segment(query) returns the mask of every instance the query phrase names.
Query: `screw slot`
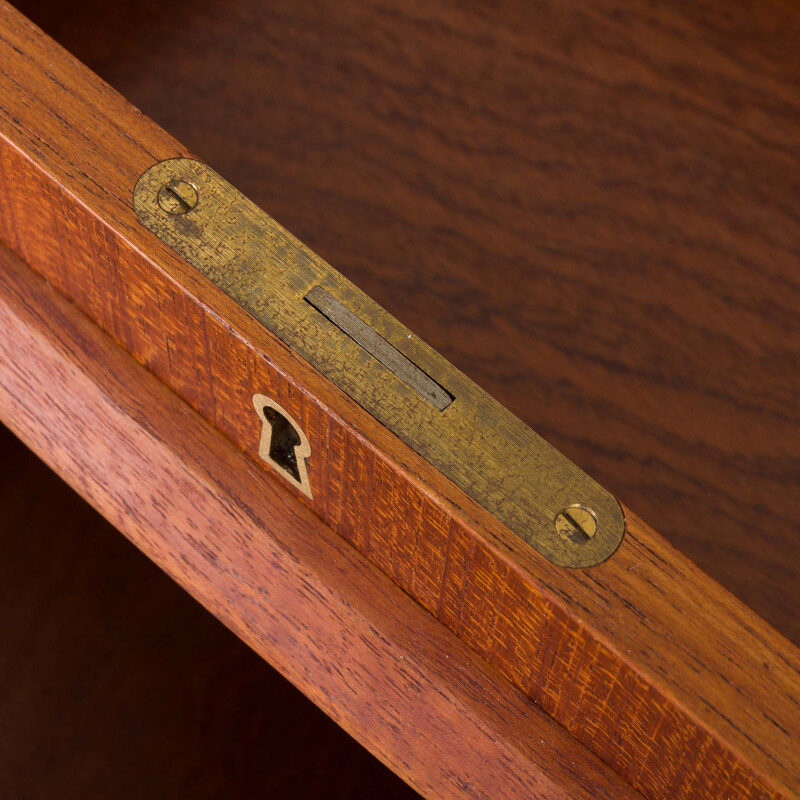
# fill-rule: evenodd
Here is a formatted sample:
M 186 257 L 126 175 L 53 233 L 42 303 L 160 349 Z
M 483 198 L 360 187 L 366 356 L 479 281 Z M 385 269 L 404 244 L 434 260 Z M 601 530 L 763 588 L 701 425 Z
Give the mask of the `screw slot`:
M 582 505 L 574 504 L 567 507 L 557 514 L 554 520 L 554 527 L 556 532 L 562 539 L 570 541 L 576 544 L 585 544 L 593 539 L 597 531 L 597 521 L 596 516 L 592 510 Z
M 183 215 L 192 210 L 197 204 L 199 197 L 196 187 L 187 181 L 179 179 L 169 181 L 159 190 L 157 200 L 161 209 L 172 215 Z

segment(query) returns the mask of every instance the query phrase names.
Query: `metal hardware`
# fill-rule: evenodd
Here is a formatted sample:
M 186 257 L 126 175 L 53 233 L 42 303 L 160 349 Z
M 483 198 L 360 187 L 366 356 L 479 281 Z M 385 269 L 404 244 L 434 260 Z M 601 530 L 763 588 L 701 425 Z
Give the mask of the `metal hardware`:
M 187 213 L 195 207 L 198 201 L 198 194 L 196 188 L 190 183 L 180 180 L 172 180 L 160 188 L 158 195 L 158 203 L 162 210 L 172 215 L 181 215 Z
M 398 350 L 353 313 L 321 286 L 316 286 L 305 296 L 305 300 L 387 367 L 396 375 L 438 410 L 443 411 L 454 399 L 446 390 L 432 379 Z
M 134 207 L 142 223 L 252 315 L 523 540 L 556 565 L 586 568 L 604 561 L 618 548 L 624 534 L 624 516 L 615 498 L 392 317 L 202 162 L 175 158 L 155 165 L 142 175 L 134 191 Z
M 578 544 L 582 544 L 595 536 L 597 529 L 597 520 L 592 510 L 580 505 L 572 505 L 557 514 L 554 523 L 555 530 L 563 539 L 570 540 Z

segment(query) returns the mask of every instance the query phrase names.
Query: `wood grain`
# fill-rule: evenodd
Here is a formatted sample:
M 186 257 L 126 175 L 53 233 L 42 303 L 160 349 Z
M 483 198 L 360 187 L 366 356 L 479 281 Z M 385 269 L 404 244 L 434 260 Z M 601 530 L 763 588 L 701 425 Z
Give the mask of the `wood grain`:
M 0 202 L 0 235 L 214 424 L 252 454 L 258 445 L 249 402 L 253 391 L 269 391 L 302 422 L 316 450 L 332 455 L 312 480 L 326 481 L 314 509 L 442 621 L 649 797 L 794 797 L 798 786 L 797 652 L 629 513 L 629 534 L 620 553 L 599 569 L 573 574 L 544 564 L 353 405 L 136 226 L 128 200 L 137 176 L 155 160 L 185 153 L 184 149 L 85 72 L 11 12 L 4 13 L 4 77 L 0 92 L 3 186 Z M 465 332 L 460 331 L 478 354 L 481 348 Z M 623 453 L 639 452 L 629 439 Z M 455 307 L 465 314 L 466 293 Z
M 18 435 L 152 559 L 349 732 L 429 798 L 637 799 L 636 793 L 392 583 L 264 471 L 260 469 L 5 249 L 0 250 L 0 325 L 7 334 L 0 349 L 0 413 Z
M 418 796 L 145 557 L 5 428 L 0 427 L 0 633 L 0 795 L 6 800 L 84 800 L 88 798 L 194 800 L 271 797 L 346 800 L 380 798 L 411 800 Z
M 197 0 L 187 9 L 150 0 L 83 1 L 67 15 L 54 0 L 19 0 L 18 6 L 111 84 L 653 525 L 660 533 L 790 639 L 800 646 L 800 437 L 796 373 L 800 364 L 799 223 L 794 208 L 800 187 L 799 9 L 793 2 L 709 0 L 644 3 L 633 0 L 507 0 L 491 6 L 477 0 L 350 0 L 312 3 Z

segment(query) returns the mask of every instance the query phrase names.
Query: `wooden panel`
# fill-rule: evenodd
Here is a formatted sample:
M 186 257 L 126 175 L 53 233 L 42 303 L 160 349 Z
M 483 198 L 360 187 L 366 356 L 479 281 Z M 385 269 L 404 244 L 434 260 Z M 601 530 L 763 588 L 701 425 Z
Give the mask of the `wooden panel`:
M 327 481 L 314 508 L 413 595 L 590 747 L 651 797 L 795 796 L 797 784 L 797 652 L 631 515 L 627 543 L 606 566 L 583 573 L 569 573 L 544 564 L 324 382 L 136 226 L 128 201 L 136 176 L 154 161 L 184 150 L 79 70 L 15 17 L 6 16 L 5 36 L 19 43 L 6 51 L 6 92 L 1 98 L 4 171 L 13 178 L 5 185 L 1 235 L 229 436 L 255 455 L 250 395 L 267 387 L 302 421 L 317 449 L 339 454 L 311 479 Z M 345 483 L 361 486 L 363 507 L 336 501 Z M 7 81 L 22 82 L 34 105 Z
M 289 0 L 198 0 L 186 8 L 150 0 L 83 0 L 66 15 L 55 0 L 19 0 L 18 6 L 110 83 L 652 524 L 659 533 L 800 646 L 800 438 L 796 374 L 800 360 L 799 226 L 793 210 L 800 188 L 799 8 L 794 2 L 709 0 L 649 4 L 628 0 L 508 0 L 490 7 L 478 0 L 349 0 L 300 4 Z
M 5 428 L 0 427 L 0 766 L 0 797 L 30 800 L 84 800 L 90 798 L 187 800 L 270 797 L 413 800 L 418 795 L 374 758 L 128 542 Z
M 0 252 L 0 326 L 7 335 L 0 348 L 0 413 L 12 430 L 160 566 L 358 740 L 428 798 L 507 798 L 551 800 L 635 800 L 639 796 L 516 690 L 273 480 L 3 248 Z

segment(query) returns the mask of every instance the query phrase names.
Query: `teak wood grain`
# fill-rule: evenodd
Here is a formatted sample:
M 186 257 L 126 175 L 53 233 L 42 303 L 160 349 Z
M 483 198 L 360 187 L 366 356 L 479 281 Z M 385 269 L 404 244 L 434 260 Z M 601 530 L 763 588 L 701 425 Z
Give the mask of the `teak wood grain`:
M 649 797 L 796 797 L 798 789 L 798 658 L 796 650 L 629 513 L 629 533 L 621 551 L 601 568 L 572 574 L 546 565 L 355 407 L 137 226 L 128 200 L 137 176 L 156 160 L 186 153 L 185 149 L 142 117 L 12 12 L 4 10 L 0 96 L 3 175 L 0 236 L 220 429 L 254 456 L 257 443 L 249 401 L 253 392 L 270 390 L 302 421 L 317 450 L 331 454 L 323 474 L 311 475 L 325 489 L 313 507 L 321 516 L 567 728 Z M 342 489 L 348 486 L 361 503 L 341 504 Z M 636 453 L 636 443 L 628 441 L 623 451 Z
M 5 428 L 0 426 L 0 796 L 5 800 L 144 800 L 209 800 L 271 797 L 319 800 L 420 800 L 415 792 L 361 746 L 128 541 Z
M 635 800 L 642 797 L 478 657 L 265 472 L 258 467 L 4 247 L 0 251 L 0 324 L 5 335 L 0 352 L 0 413 L 11 429 L 151 558 L 365 746 L 428 798 L 514 798 L 518 800 Z
M 20 8 L 102 77 L 640 514 L 675 546 L 800 646 L 800 430 L 796 373 L 800 359 L 798 228 L 793 210 L 800 185 L 798 164 L 800 9 L 781 1 L 508 0 L 490 6 L 479 0 L 347 0 L 301 4 L 288 0 L 197 0 L 189 8 L 148 0 L 83 0 L 65 11 L 58 0 L 20 0 Z

